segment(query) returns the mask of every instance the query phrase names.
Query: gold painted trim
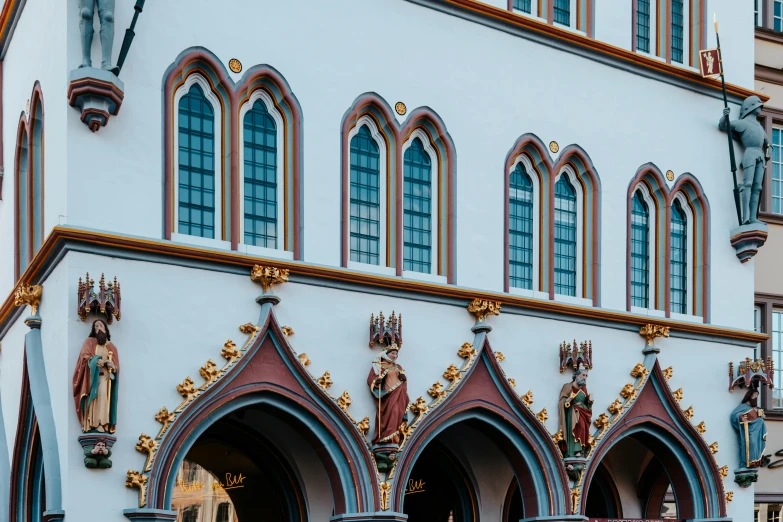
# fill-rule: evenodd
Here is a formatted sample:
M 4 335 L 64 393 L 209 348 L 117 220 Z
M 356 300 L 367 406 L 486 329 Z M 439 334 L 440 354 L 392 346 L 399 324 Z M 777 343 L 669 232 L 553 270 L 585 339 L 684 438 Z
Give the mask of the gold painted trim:
M 641 326 L 648 323 L 648 317 L 631 313 L 599 308 L 577 306 L 561 302 L 537 299 L 489 291 L 480 292 L 451 285 L 439 284 L 357 272 L 343 268 L 308 265 L 300 262 L 267 259 L 231 251 L 223 251 L 173 243 L 165 240 L 138 238 L 103 232 L 89 231 L 57 226 L 53 228 L 15 287 L 0 308 L 0 323 L 7 321 L 13 312 L 14 294 L 21 286 L 42 277 L 46 260 L 55 255 L 56 248 L 66 241 L 80 241 L 89 245 L 111 247 L 136 252 L 143 252 L 227 265 L 251 267 L 263 263 L 290 270 L 292 274 L 366 285 L 374 287 L 408 291 L 422 294 L 464 299 L 469 302 L 475 298 L 496 301 L 505 306 L 514 306 L 532 310 L 552 312 L 567 316 Z M 658 325 L 672 327 L 677 331 L 733 340 L 757 343 L 769 340 L 769 335 L 745 330 L 738 330 L 701 323 L 690 323 L 661 318 L 657 319 Z

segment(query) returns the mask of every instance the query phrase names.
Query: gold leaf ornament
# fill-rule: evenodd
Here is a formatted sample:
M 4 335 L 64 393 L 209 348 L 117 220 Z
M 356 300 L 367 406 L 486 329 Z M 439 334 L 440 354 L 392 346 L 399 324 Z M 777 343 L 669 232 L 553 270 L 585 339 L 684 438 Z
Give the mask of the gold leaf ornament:
M 422 415 L 426 413 L 429 409 L 423 397 L 418 397 L 414 403 L 410 405 L 410 411 L 418 415 Z
M 428 391 L 428 394 L 434 398 L 434 399 L 439 400 L 445 397 L 446 393 L 444 390 L 443 385 L 439 382 L 435 382 L 432 386 Z
M 460 374 L 460 370 L 453 364 L 451 364 L 444 373 L 443 376 L 446 379 L 450 381 L 454 381 L 459 378 Z
M 31 308 L 31 315 L 37 315 L 38 309 L 42 295 L 42 286 L 38 285 L 22 284 L 17 290 L 14 295 L 14 306 L 22 306 L 29 305 Z
M 476 355 L 476 351 L 472 344 L 466 341 L 457 352 L 458 356 L 465 359 L 468 359 Z
M 538 419 L 542 424 L 546 422 L 547 421 L 549 417 L 546 408 L 543 408 L 536 416 Z
M 270 266 L 254 265 L 251 272 L 251 280 L 262 285 L 264 293 L 267 293 L 274 284 L 280 284 L 288 282 L 289 270 Z
M 620 400 L 619 399 L 615 399 L 615 401 L 609 405 L 607 409 L 611 414 L 615 415 L 619 414 L 622 410 L 622 404 Z
M 338 405 L 342 410 L 346 412 L 352 403 L 352 400 L 347 390 L 346 389 L 338 399 Z
M 500 301 L 495 301 L 483 299 L 475 298 L 470 303 L 467 308 L 469 312 L 474 314 L 479 322 L 485 321 L 486 317 L 490 315 L 500 315 L 500 311 L 501 305 Z
M 524 404 L 529 407 L 533 404 L 534 400 L 533 394 L 532 390 L 528 390 L 528 392 L 522 396 L 521 395 L 521 399 Z
M 659 337 L 669 337 L 670 332 L 670 328 L 666 326 L 659 325 L 653 324 L 644 324 L 640 329 L 639 334 L 645 338 L 648 346 L 652 346 L 655 339 Z
M 303 366 L 308 366 L 312 363 L 306 353 L 303 353 L 298 355 L 298 359 Z
M 369 417 L 364 417 L 357 425 L 357 429 L 361 432 L 363 436 L 366 436 L 369 431 L 370 428 L 370 424 Z
M 686 410 L 683 411 L 684 414 L 687 419 L 691 419 L 695 414 L 693 406 L 689 406 Z
M 323 375 L 317 380 L 318 385 L 323 389 L 325 390 L 329 388 L 333 383 L 332 379 L 331 379 L 329 371 L 325 371 Z

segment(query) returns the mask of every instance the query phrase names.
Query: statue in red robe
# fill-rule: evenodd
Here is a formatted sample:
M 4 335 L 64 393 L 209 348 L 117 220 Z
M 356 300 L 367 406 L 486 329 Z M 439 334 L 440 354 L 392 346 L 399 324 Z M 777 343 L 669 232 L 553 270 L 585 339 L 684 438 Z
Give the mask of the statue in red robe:
M 381 354 L 378 372 L 374 366 L 370 371 L 367 381 L 370 390 L 374 397 L 376 406 L 379 410 L 376 415 L 376 432 L 372 441 L 373 445 L 386 444 L 393 444 L 398 445 L 401 441 L 399 429 L 405 419 L 409 401 L 407 389 L 407 378 L 402 367 L 396 363 L 399 351 L 397 344 L 392 344 Z
M 73 394 L 76 412 L 83 432 L 114 433 L 116 427 L 120 364 L 117 349 L 110 341 L 110 335 L 107 324 L 103 320 L 99 319 L 93 322 L 90 334 L 82 346 L 73 376 Z
M 559 426 L 564 438 L 560 443 L 562 453 L 564 457 L 584 457 L 588 446 L 593 401 L 587 389 L 586 383 L 589 371 L 585 368 L 581 368 L 575 371 L 571 382 L 564 385 L 559 396 Z

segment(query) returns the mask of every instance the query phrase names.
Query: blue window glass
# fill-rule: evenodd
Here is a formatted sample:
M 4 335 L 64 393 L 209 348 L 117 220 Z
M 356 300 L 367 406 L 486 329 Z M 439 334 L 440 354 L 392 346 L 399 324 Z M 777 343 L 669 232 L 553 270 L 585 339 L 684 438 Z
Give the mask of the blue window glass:
M 514 0 L 513 5 L 513 9 L 521 11 L 530 14 L 531 12 L 531 0 Z
M 17 169 L 18 201 L 17 229 L 20 275 L 26 268 L 30 261 L 29 251 L 30 247 L 29 239 L 30 221 L 29 216 L 30 212 L 29 197 L 28 153 L 28 136 L 26 131 L 22 131 L 20 138 Z
M 431 160 L 420 139 L 415 137 L 410 147 L 406 150 L 404 157 L 404 219 L 403 244 L 404 270 L 426 273 L 431 273 L 432 216 L 431 185 Z
M 672 7 L 671 28 L 671 60 L 678 63 L 683 63 L 684 41 L 684 15 L 683 0 L 672 0 L 671 7 Z
M 759 0 L 754 0 L 754 23 L 755 27 L 760 25 L 759 20 Z
M 214 149 L 214 116 L 213 109 L 199 85 L 193 85 L 185 96 L 179 102 L 178 134 L 179 161 L 178 233 L 209 238 L 215 238 L 215 172 Z
M 675 200 L 674 204 L 671 208 L 671 263 L 670 267 L 671 277 L 670 283 L 671 289 L 671 311 L 676 313 L 687 314 L 687 217 L 679 200 Z
M 777 31 L 783 31 L 783 0 L 773 0 L 773 21 L 772 28 Z
M 639 191 L 634 194 L 632 202 L 631 227 L 631 277 L 632 305 L 649 309 L 649 210 Z
M 562 175 L 555 186 L 555 250 L 554 254 L 555 264 L 555 293 L 563 295 L 576 296 L 576 273 L 577 243 L 576 239 L 577 229 L 577 206 L 575 190 L 566 176 Z
M 277 248 L 277 161 L 276 124 L 262 101 L 258 99 L 244 117 L 244 240 L 246 244 L 271 248 Z
M 772 212 L 780 214 L 783 214 L 783 128 L 779 128 L 773 127 L 772 132 L 772 149 L 771 153 L 772 175 L 771 184 L 772 182 Z
M 650 52 L 650 0 L 637 0 L 637 19 L 636 21 L 637 29 L 636 33 L 637 37 L 637 50 L 645 52 Z
M 380 232 L 380 159 L 378 146 L 373 139 L 367 126 L 362 126 L 357 134 L 351 139 L 350 148 L 350 261 L 379 265 Z
M 772 407 L 775 409 L 783 409 L 783 312 L 776 310 L 772 312 L 772 330 L 771 334 L 772 352 L 774 371 L 773 379 L 774 387 L 772 394 Z
M 554 0 L 553 10 L 554 12 L 554 21 L 561 24 L 565 25 L 570 26 L 570 0 Z
M 533 188 L 530 178 L 520 163 L 510 175 L 509 192 L 509 286 L 517 288 L 532 289 L 533 281 Z

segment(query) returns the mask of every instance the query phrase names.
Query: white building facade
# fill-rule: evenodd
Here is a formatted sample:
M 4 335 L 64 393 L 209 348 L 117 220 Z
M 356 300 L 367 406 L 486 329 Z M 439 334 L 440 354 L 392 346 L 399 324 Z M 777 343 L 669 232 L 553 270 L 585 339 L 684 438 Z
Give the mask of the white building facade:
M 718 18 L 731 115 L 754 89 L 754 10 L 733 0 L 409 0 L 306 2 L 147 2 L 120 73 L 77 68 L 81 64 L 80 1 L 6 0 L 2 13 L 2 174 L 0 192 L 0 382 L 0 521 L 178 520 L 182 522 L 306 521 L 717 520 L 751 521 L 755 486 L 734 482 L 741 451 L 729 418 L 744 392 L 727 392 L 727 363 L 744 361 L 767 336 L 753 331 L 754 261 L 740 262 L 728 238 L 737 221 L 724 134 L 717 129 L 724 103 L 719 83 L 698 74 L 698 50 L 715 47 L 712 13 Z M 372 442 L 380 412 L 366 376 L 390 342 L 372 345 L 370 315 L 396 313 L 405 326 L 392 327 L 410 401 L 391 456 Z M 96 319 L 108 325 L 116 356 L 109 430 L 86 433 L 74 402 L 80 353 Z M 587 361 L 591 401 L 590 440 L 576 460 L 564 461 L 558 391 L 572 379 L 559 347 L 586 342 L 593 350 Z M 132 2 L 116 2 L 113 64 L 134 14 Z M 108 444 L 111 468 L 85 466 L 96 440 Z M 85 312 L 79 284 L 92 277 L 99 304 Z M 100 53 L 99 5 L 95 6 L 93 63 Z M 101 294 L 101 273 L 113 286 Z

